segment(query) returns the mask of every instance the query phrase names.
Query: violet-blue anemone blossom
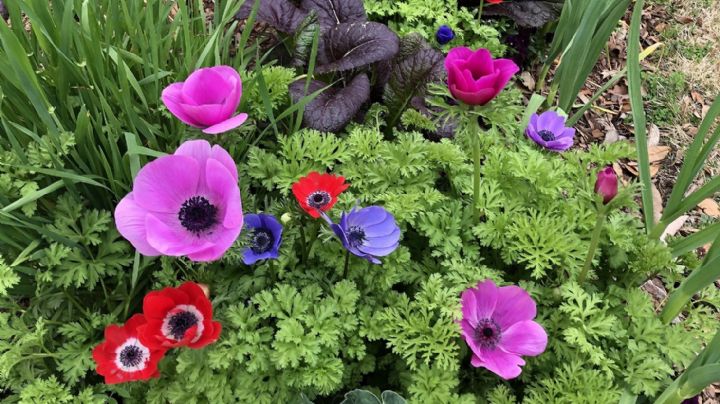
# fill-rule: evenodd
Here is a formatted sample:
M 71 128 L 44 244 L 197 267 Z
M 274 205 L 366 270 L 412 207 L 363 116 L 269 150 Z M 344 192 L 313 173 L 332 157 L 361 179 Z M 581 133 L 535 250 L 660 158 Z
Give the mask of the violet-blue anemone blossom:
M 267 259 L 274 259 L 278 257 L 278 252 L 282 236 L 283 227 L 273 215 L 259 213 L 261 214 L 248 214 L 244 216 L 244 222 L 246 227 L 250 232 L 250 245 L 243 251 L 243 262 L 247 265 L 251 265 L 260 260 Z
M 558 152 L 566 150 L 573 146 L 573 140 L 575 133 L 575 128 L 569 128 L 565 126 L 566 120 L 564 117 L 553 111 L 547 111 L 540 115 L 533 114 L 530 119 L 529 125 L 526 130 L 526 135 L 537 144 L 547 149 Z
M 343 213 L 338 224 L 333 223 L 323 212 L 323 216 L 343 245 L 349 252 L 374 264 L 382 264 L 378 257 L 387 256 L 399 246 L 400 231 L 392 214 L 380 206 L 371 206 L 361 209 L 353 208 L 349 213 Z

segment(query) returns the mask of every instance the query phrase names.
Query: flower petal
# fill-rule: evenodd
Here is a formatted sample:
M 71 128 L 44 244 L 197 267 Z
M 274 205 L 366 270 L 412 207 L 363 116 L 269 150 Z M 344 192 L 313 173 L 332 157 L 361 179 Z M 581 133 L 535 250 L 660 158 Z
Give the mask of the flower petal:
M 202 128 L 206 128 L 224 121 L 231 116 L 223 113 L 223 106 L 220 104 L 215 104 L 193 105 L 183 103 L 181 105 L 184 111 L 198 123 Z
M 495 71 L 492 55 L 489 50 L 484 48 L 480 48 L 474 52 L 467 60 L 467 64 L 466 67 L 472 70 L 474 76 L 479 77 L 489 75 Z
M 197 192 L 200 173 L 200 167 L 196 160 L 187 156 L 176 156 L 172 155 L 161 157 L 145 165 L 139 172 L 134 182 L 133 195 L 135 203 L 151 212 L 177 213 L 184 202 Z
M 218 161 L 225 166 L 233 177 L 236 183 L 238 180 L 238 174 L 237 167 L 233 159 L 230 155 L 225 149 L 218 145 L 214 145 L 211 150 L 210 157 Z
M 481 350 L 480 346 L 479 346 L 475 340 L 475 329 L 467 318 L 463 318 L 460 322 L 463 337 L 468 345 L 472 352 L 476 354 L 480 354 Z
M 205 129 L 203 129 L 203 133 L 210 134 L 218 134 L 226 132 L 236 128 L 243 124 L 248 118 L 248 113 L 240 113 L 221 122 L 219 122 Z
M 536 356 L 544 352 L 547 346 L 548 338 L 546 331 L 537 322 L 527 320 L 515 323 L 507 329 L 502 331 L 502 335 L 499 347 L 506 352 L 521 355 L 532 356 Z
M 463 316 L 463 320 L 467 321 L 472 328 L 476 327 L 479 320 L 477 312 L 477 306 L 476 295 L 472 289 L 467 289 L 462 292 L 461 298 L 462 312 Z
M 476 297 L 477 308 L 476 310 L 478 319 L 488 319 L 496 317 L 492 314 L 496 311 L 496 305 L 499 301 L 498 294 L 498 289 L 499 289 L 493 281 L 488 279 L 482 282 L 479 282 L 476 288 L 470 289 L 475 293 Z
M 180 227 L 179 224 L 171 227 L 164 221 L 152 214 L 146 215 L 146 224 L 148 240 L 151 246 L 163 254 L 173 256 L 182 256 L 206 249 L 213 246 L 202 238 L 191 234 Z
M 214 203 L 221 206 L 221 210 L 224 214 L 222 223 L 224 227 L 229 228 L 241 227 L 243 222 L 242 207 L 239 189 L 237 183 L 225 167 L 217 160 L 213 159 L 209 159 L 206 164 L 205 175 L 207 188 Z
M 184 110 L 183 105 L 182 93 L 183 83 L 174 83 L 165 88 L 162 93 L 161 99 L 170 112 L 183 122 L 194 127 L 200 127 L 204 126 L 198 122 Z
M 492 318 L 495 320 L 502 330 L 505 330 L 514 324 L 521 321 L 532 320 L 536 315 L 536 306 L 535 302 L 525 290 L 515 285 L 499 287 L 496 292 L 497 296 L 497 303 Z
M 214 261 L 222 257 L 226 251 L 230 248 L 237 239 L 241 231 L 242 227 L 238 227 L 230 229 L 226 228 L 218 227 L 213 234 L 210 244 L 204 249 L 187 254 L 188 258 L 194 261 L 201 262 L 205 262 Z
M 183 87 L 182 92 L 185 103 L 190 103 L 194 105 L 215 104 L 222 104 L 229 94 L 233 89 L 225 78 L 224 74 L 219 73 L 215 68 L 201 68 L 194 71 L 186 80 Z
M 506 380 L 513 379 L 520 375 L 522 369 L 519 367 L 525 365 L 525 361 L 520 356 L 505 352 L 500 349 L 487 350 L 483 349 L 481 355 L 477 355 L 482 362 L 480 366 L 485 368 L 496 374 Z
M 135 203 L 132 191 L 120 201 L 115 210 L 114 215 L 117 228 L 120 234 L 126 239 L 142 254 L 148 256 L 156 256 L 161 254 L 155 249 L 148 243 L 146 233 L 145 222 L 145 218 L 147 211 Z

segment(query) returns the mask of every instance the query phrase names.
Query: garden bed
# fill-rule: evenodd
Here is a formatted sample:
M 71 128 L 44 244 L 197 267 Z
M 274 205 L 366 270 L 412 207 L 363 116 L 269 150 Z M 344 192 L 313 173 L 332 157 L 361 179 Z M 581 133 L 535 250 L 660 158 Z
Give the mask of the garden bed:
M 695 113 L 671 115 L 675 107 L 664 93 L 664 66 L 685 67 L 654 44 L 685 38 L 664 33 L 682 29 L 684 18 L 670 19 L 669 6 L 625 0 L 546 2 L 475 2 L 316 0 L 89 2 L 5 2 L 10 20 L 0 26 L 0 358 L 1 396 L 9 402 L 48 402 L 459 403 L 678 403 L 685 399 L 714 401 L 719 365 L 717 251 L 711 247 L 718 236 L 714 148 L 720 100 L 712 101 L 712 79 L 700 78 L 688 97 Z M 692 136 L 672 137 L 668 128 L 682 124 Z

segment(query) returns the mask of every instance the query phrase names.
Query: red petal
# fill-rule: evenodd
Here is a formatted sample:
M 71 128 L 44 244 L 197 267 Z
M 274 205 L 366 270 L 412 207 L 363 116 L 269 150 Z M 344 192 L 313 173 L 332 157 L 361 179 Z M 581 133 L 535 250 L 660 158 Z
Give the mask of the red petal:
M 169 311 L 177 305 L 174 300 L 162 292 L 155 291 L 147 294 L 143 301 L 143 312 L 149 319 L 158 320 L 163 320 L 168 311 Z

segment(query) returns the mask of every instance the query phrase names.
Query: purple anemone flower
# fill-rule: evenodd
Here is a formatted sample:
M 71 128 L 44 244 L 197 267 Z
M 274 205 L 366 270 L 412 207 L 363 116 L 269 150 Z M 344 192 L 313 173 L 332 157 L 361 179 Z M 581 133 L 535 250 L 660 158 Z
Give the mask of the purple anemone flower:
M 227 151 L 217 145 L 212 146 L 205 140 L 186 141 L 171 155 L 160 157 L 144 166 L 135 177 L 132 191 L 121 200 L 115 209 L 114 216 L 118 230 L 141 254 L 149 256 L 167 255 L 172 256 L 185 256 L 194 261 L 212 261 L 220 258 L 237 239 L 243 224 L 243 217 L 236 165 Z
M 259 213 L 261 214 L 249 214 L 244 216 L 245 225 L 247 229 L 251 231 L 250 236 L 250 245 L 243 251 L 243 262 L 247 265 L 251 265 L 260 260 L 267 259 L 274 259 L 278 257 L 278 252 L 281 242 L 283 227 L 273 215 Z
M 525 363 L 521 356 L 536 356 L 544 352 L 547 345 L 547 335 L 543 327 L 534 321 L 536 314 L 536 304 L 525 290 L 515 285 L 499 287 L 489 279 L 479 283 L 476 288 L 469 288 L 462 293 L 462 319 L 460 323 L 463 336 L 473 353 L 471 363 L 475 367 L 484 367 L 506 380 L 520 376 L 521 368 Z
M 441 25 L 436 32 L 436 39 L 439 44 L 444 45 L 448 43 L 454 39 L 455 35 L 454 31 L 449 26 L 445 25 Z
M 540 115 L 534 114 L 531 116 L 529 125 L 526 130 L 526 135 L 536 143 L 541 146 L 547 149 L 558 152 L 566 150 L 573 146 L 573 140 L 575 133 L 575 129 L 566 127 L 565 125 L 566 119 L 554 111 L 546 111 Z
M 343 245 L 348 251 L 357 256 L 365 259 L 374 264 L 382 264 L 378 257 L 388 256 L 399 246 L 400 231 L 392 214 L 380 206 L 371 206 L 361 209 L 353 208 L 350 212 L 342 214 L 339 224 L 332 223 L 323 211 L 323 216 Z

